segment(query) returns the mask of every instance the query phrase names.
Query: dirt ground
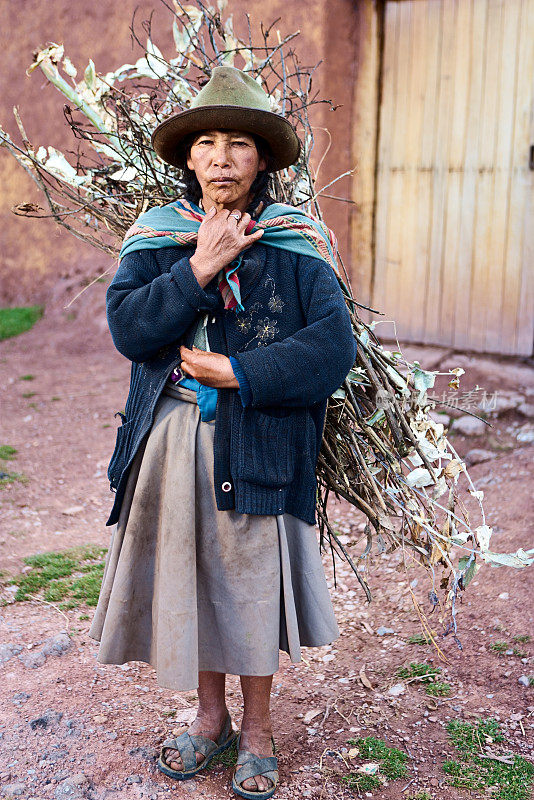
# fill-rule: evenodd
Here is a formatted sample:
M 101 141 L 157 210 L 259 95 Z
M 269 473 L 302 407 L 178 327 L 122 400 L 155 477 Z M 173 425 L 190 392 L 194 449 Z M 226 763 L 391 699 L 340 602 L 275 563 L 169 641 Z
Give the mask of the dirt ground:
M 386 800 L 408 797 L 425 788 L 435 800 L 484 796 L 449 787 L 441 764 L 456 755 L 444 728 L 449 719 L 497 718 L 507 739 L 505 749 L 533 760 L 534 693 L 524 680 L 533 674 L 532 643 L 523 643 L 520 654 L 499 654 L 490 644 L 533 632 L 531 603 L 534 569 L 482 568 L 459 602 L 457 618 L 461 649 L 451 636 L 442 638 L 440 620 L 428 616 L 444 658 L 430 645 L 410 644 L 407 637 L 422 632 L 410 590 L 428 615 L 428 577 L 418 568 L 399 572 L 401 553 L 374 555 L 369 577 L 373 600 L 368 606 L 356 579 L 345 564 L 338 564 L 338 586 L 331 589 L 342 637 L 330 647 L 307 649 L 303 662 L 292 665 L 284 654 L 274 681 L 273 714 L 281 777 L 277 798 L 347 798 L 357 796 L 340 780 L 349 761 L 347 739 L 374 735 L 409 754 L 408 776 L 368 795 Z M 5 585 L 0 596 L 8 603 L 0 608 L 0 796 L 32 798 L 163 798 L 231 798 L 230 771 L 221 766 L 181 784 L 158 772 L 155 765 L 159 745 L 169 731 L 194 716 L 195 695 L 158 688 L 151 666 L 134 661 L 121 666 L 98 664 L 98 644 L 87 635 L 94 609 L 85 607 L 64 611 L 40 601 L 15 602 Z M 15 482 L 1 489 L 0 566 L 5 576 L 21 572 L 24 556 L 91 542 L 107 547 L 112 529 L 104 527 L 113 501 L 105 473 L 115 440 L 115 412 L 125 406 L 130 364 L 113 349 L 102 313 L 81 304 L 77 312 L 47 315 L 29 332 L 0 344 L 0 443 L 14 446 L 19 452 L 8 468 L 27 475 L 28 483 Z M 441 348 L 405 348 L 427 368 L 464 367 L 462 387 L 467 390 L 478 384 L 502 399 L 483 435 L 450 437 L 461 455 L 483 448 L 492 456 L 469 469 L 476 487 L 484 490 L 488 523 L 494 527 L 493 549 L 506 552 L 533 547 L 532 520 L 534 371 L 527 361 L 454 354 Z M 415 660 L 439 666 L 453 690 L 449 697 L 429 697 L 417 680 L 389 692 L 399 682 L 395 670 Z M 361 537 L 364 519 L 344 503 L 334 503 L 331 512 L 347 542 Z M 229 701 L 235 724 L 239 726 L 240 702 L 237 679 L 229 678 Z M 324 563 L 332 586 L 332 568 L 327 554 Z M 96 286 L 97 308 L 105 288 Z

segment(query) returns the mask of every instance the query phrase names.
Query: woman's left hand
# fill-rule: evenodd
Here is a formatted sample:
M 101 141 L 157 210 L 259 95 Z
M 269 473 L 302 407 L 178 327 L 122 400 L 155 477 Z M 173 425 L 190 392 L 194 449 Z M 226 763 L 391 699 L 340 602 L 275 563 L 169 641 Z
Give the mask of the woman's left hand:
M 201 384 L 215 388 L 239 388 L 239 383 L 234 374 L 229 358 L 221 354 L 202 350 L 195 347 L 189 349 L 182 345 L 180 349 L 181 362 L 180 368 L 186 375 L 196 379 Z

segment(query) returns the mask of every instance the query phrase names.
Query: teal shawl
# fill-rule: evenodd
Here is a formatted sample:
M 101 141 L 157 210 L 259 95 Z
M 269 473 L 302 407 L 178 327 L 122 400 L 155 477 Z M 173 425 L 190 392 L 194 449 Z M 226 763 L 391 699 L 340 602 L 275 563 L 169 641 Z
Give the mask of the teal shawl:
M 265 231 L 260 241 L 265 245 L 321 259 L 330 264 L 338 276 L 337 263 L 337 243 L 333 232 L 320 220 L 292 206 L 274 202 L 265 208 L 256 220 L 251 220 L 245 233 L 261 228 Z M 196 242 L 199 228 L 205 213 L 200 207 L 184 199 L 177 199 L 163 206 L 151 208 L 140 216 L 127 232 L 120 251 L 119 260 L 132 251 L 180 245 L 190 245 Z M 237 311 L 242 310 L 238 272 L 242 255 L 218 273 L 218 284 L 224 300 L 225 307 Z

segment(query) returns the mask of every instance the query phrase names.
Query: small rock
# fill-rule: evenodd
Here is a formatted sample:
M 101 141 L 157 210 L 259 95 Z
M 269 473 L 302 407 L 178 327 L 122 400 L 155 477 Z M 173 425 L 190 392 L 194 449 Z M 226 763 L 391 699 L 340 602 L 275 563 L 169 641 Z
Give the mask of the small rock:
M 87 793 L 90 786 L 90 782 L 86 776 L 82 773 L 78 773 L 65 779 L 55 790 L 55 796 L 56 800 L 78 800 L 78 798 L 85 798 L 89 796 Z
M 126 783 L 129 784 L 138 784 L 142 782 L 142 778 L 139 774 L 135 774 L 128 776 L 126 779 Z
M 530 686 L 530 680 L 528 676 L 524 675 L 517 680 L 519 684 L 527 687 Z
M 41 728 L 49 728 L 59 723 L 63 716 L 63 712 L 56 712 L 48 708 L 42 716 L 34 719 L 29 722 L 30 727 L 34 730 Z
M 534 404 L 525 402 L 518 405 L 517 410 L 524 416 L 530 418 L 534 418 Z
M 389 689 L 387 693 L 392 696 L 396 697 L 399 696 L 405 692 L 406 688 L 405 684 L 401 683 L 397 683 Z
M 467 466 L 471 466 L 478 463 L 482 463 L 494 459 L 496 456 L 496 454 L 490 451 L 482 449 L 473 449 L 466 453 L 465 459 Z
M 514 393 L 497 391 L 478 404 L 478 408 L 495 416 L 505 413 L 518 407 L 524 400 L 524 396 Z
M 320 709 L 311 709 L 304 715 L 303 720 L 304 724 L 308 725 L 315 717 L 319 716 L 322 712 Z
M 516 439 L 521 442 L 530 443 L 534 443 L 534 427 L 531 423 L 526 423 L 518 429 L 516 435 Z
M 84 506 L 74 506 L 63 510 L 62 513 L 63 515 L 72 516 L 76 515 L 84 510 Z
M 19 796 L 23 794 L 26 790 L 25 784 L 19 783 L 14 783 L 12 784 L 5 784 L 2 788 L 2 795 L 7 797 L 14 796 Z
M 46 656 L 60 656 L 72 647 L 72 641 L 68 634 L 64 632 L 58 634 L 45 640 L 44 645 L 40 651 Z
M 432 410 L 428 411 L 428 415 L 434 422 L 443 424 L 444 426 L 448 428 L 451 420 L 450 415 Z
M 30 699 L 31 695 L 30 693 L 23 691 L 22 691 L 15 694 L 12 699 L 12 702 L 18 705 L 19 705 L 25 702 L 29 699 Z
M 509 593 L 507 592 L 503 592 L 498 595 L 498 599 L 507 600 L 509 599 Z
M 454 421 L 452 429 L 456 433 L 460 433 L 466 436 L 476 436 L 483 435 L 486 431 L 487 427 L 484 421 L 475 417 L 466 415 L 460 417 Z
M 394 634 L 395 632 L 394 630 L 383 626 L 381 626 L 377 629 L 376 633 L 380 636 L 383 636 L 387 634 Z
M 2 643 L 0 646 L 0 664 L 4 663 L 20 653 L 23 649 L 22 646 L 11 643 Z M 13 587 L 16 588 L 18 591 L 18 587 Z
M 158 749 L 154 747 L 137 746 L 137 747 L 131 749 L 128 754 L 132 757 L 135 757 L 152 761 L 158 757 L 159 753 Z M 186 782 L 191 784 L 191 781 Z
M 46 663 L 46 656 L 40 651 L 29 651 L 31 652 L 22 653 L 18 656 L 19 660 L 23 663 L 25 667 L 32 669 L 42 666 Z
M 194 720 L 197 714 L 197 708 L 183 708 L 176 711 L 175 719 L 173 721 L 180 725 L 190 725 Z

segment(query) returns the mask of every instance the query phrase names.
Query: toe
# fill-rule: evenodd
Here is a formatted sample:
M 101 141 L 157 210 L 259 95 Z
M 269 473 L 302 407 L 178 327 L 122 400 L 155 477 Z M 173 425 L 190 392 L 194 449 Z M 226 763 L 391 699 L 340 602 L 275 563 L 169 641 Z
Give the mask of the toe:
M 255 777 L 247 779 L 241 783 L 243 788 L 249 791 L 253 791 L 262 792 L 266 791 L 271 788 L 272 784 L 271 780 L 266 778 L 262 776 L 255 776 Z
M 178 771 L 182 770 L 182 763 L 181 758 L 178 751 L 174 749 L 166 748 L 163 755 L 163 760 L 173 769 Z

